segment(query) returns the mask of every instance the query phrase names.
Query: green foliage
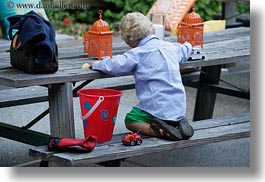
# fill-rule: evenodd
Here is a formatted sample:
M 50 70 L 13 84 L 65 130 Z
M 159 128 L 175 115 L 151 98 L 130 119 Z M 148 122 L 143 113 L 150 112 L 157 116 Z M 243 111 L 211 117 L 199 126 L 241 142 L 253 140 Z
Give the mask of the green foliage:
M 87 12 L 91 12 L 90 11 L 84 10 L 72 9 L 52 8 L 45 8 L 45 11 L 49 19 L 53 24 L 56 29 L 56 31 L 60 33 L 64 33 L 77 36 L 83 36 L 83 33 L 88 30 L 88 26 L 92 20 L 92 17 L 90 20 L 86 21 L 87 18 L 92 16 Z M 56 0 L 42 0 L 43 4 L 44 3 L 50 4 L 48 3 L 58 4 L 61 2 L 67 3 L 67 0 L 60 1 Z M 69 26 L 65 26 L 64 23 L 64 19 L 69 17 L 70 21 L 70 22 Z M 93 21 L 95 20 L 94 18 Z
M 237 11 L 240 13 L 250 13 L 250 5 L 246 4 L 239 4 L 237 7 Z
M 202 21 L 212 20 L 213 19 L 213 15 L 220 13 L 221 13 L 222 9 L 222 5 L 221 2 L 217 1 L 209 0 L 197 0 L 195 6 L 194 5 L 195 11 L 195 12 L 199 14 L 201 17 Z
M 57 30 L 65 31 L 65 33 L 74 34 L 72 26 L 76 24 L 87 24 L 92 25 L 99 17 L 98 12 L 99 8 L 95 8 L 87 10 L 83 9 L 52 9 L 48 8 L 50 9 L 45 9 L 47 15 L 52 23 L 53 23 Z M 102 7 L 103 13 L 103 17 L 104 21 L 108 22 L 109 25 L 112 30 L 115 30 L 115 24 L 121 20 L 121 19 L 126 13 L 134 11 L 138 11 L 144 14 L 146 14 L 156 0 L 144 0 L 146 1 L 138 0 L 102 0 L 104 7 Z M 66 17 L 70 19 L 71 23 L 71 27 L 65 27 L 63 21 Z M 43 3 L 49 3 L 51 2 L 55 4 L 58 3 L 58 0 L 43 0 Z M 79 36 L 83 36 L 83 33 L 88 29 L 82 29 L 77 32 L 81 32 Z
M 136 11 L 146 14 L 148 11 L 152 6 L 156 0 L 144 0 L 146 1 L 138 0 L 103 0 L 103 2 L 108 3 L 110 4 L 108 5 L 115 7 L 115 10 L 111 9 L 109 9 L 105 10 L 104 15 L 104 19 L 108 22 L 109 22 L 111 28 L 114 29 L 115 27 L 115 23 L 119 22 L 125 14 Z
M 156 0 L 102 0 L 97 1 L 104 3 L 102 7 L 87 9 L 45 9 L 48 16 L 56 28 L 56 29 L 69 34 L 78 34 L 79 36 L 83 36 L 83 33 L 88 30 L 88 25 L 92 25 L 99 17 L 98 12 L 99 8 L 103 10 L 103 18 L 109 25 L 112 30 L 117 31 L 115 26 L 122 18 L 126 14 L 130 12 L 137 11 L 146 14 L 148 11 L 156 1 Z M 200 15 L 203 21 L 212 20 L 214 15 L 221 14 L 222 8 L 222 4 L 220 1 L 206 0 L 197 0 L 194 7 L 196 12 Z M 249 6 L 243 5 L 239 5 L 238 10 L 240 13 L 249 12 Z M 44 2 L 51 3 L 56 3 L 64 1 L 66 4 L 67 0 L 41 0 Z M 69 18 L 71 22 L 69 27 L 65 27 L 63 21 L 65 17 Z
M 195 5 L 195 9 L 196 13 L 197 13 L 201 16 L 202 20 L 203 21 L 212 20 L 214 15 L 223 13 L 222 12 L 222 2 L 218 1 L 208 0 L 197 0 Z M 240 13 L 249 13 L 250 11 L 250 6 L 246 4 L 237 4 L 237 11 Z

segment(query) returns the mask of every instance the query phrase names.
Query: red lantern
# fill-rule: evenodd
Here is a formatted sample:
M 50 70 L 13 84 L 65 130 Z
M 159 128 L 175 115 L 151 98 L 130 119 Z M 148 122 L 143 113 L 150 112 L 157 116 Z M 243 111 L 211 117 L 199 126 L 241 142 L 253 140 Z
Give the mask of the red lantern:
M 99 20 L 95 22 L 90 30 L 84 33 L 84 52 L 87 53 L 88 53 L 88 58 L 92 57 L 90 56 L 96 56 L 100 61 L 104 56 L 108 56 L 112 58 L 112 39 L 113 31 L 110 30 L 109 27 L 108 23 L 102 20 L 102 15 L 103 11 L 101 10 L 98 11 L 99 15 Z
M 193 7 L 192 12 L 185 16 L 184 21 L 179 23 L 177 32 L 178 42 L 183 43 L 186 41 L 190 43 L 191 43 L 192 46 L 199 46 L 203 47 L 203 28 L 204 24 L 205 23 L 201 22 L 201 18 L 199 14 L 195 13 L 194 9 Z

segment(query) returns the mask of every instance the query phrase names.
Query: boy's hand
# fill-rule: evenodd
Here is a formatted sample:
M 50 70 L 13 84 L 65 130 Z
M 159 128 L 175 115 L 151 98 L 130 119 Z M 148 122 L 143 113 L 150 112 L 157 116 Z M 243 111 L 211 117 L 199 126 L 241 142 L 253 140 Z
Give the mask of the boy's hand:
M 93 65 L 95 61 L 94 60 L 91 64 L 85 63 L 82 65 L 82 69 L 92 69 L 92 65 Z
M 91 69 L 92 68 L 92 64 L 85 63 L 82 65 L 82 69 Z

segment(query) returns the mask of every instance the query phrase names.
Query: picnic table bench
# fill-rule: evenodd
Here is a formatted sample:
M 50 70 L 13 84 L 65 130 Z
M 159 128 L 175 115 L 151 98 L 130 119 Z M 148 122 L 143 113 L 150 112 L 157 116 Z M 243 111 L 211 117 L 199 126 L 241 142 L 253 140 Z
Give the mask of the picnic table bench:
M 104 165 L 104 161 L 110 161 L 127 158 L 140 155 L 153 153 L 170 150 L 174 150 L 189 147 L 232 140 L 243 138 L 250 137 L 250 117 L 249 113 L 240 115 L 224 117 L 222 118 L 203 120 L 191 123 L 195 131 L 194 135 L 188 140 L 174 141 L 170 141 L 147 136 L 143 136 L 143 142 L 141 145 L 131 146 L 126 146 L 122 144 L 121 140 L 125 133 L 115 134 L 110 142 L 98 143 L 94 150 L 91 153 L 76 147 L 63 152 L 57 151 L 49 151 L 47 146 L 43 146 L 30 149 L 29 155 L 47 162 L 49 166 L 62 166 L 69 167 L 74 166 L 78 167 L 83 166 L 88 166 L 91 164 L 100 164 Z
M 33 151 L 45 156 L 50 156 L 44 149 L 50 136 L 54 136 L 75 138 L 75 133 L 73 111 L 73 98 L 78 90 L 84 87 L 89 87 L 89 83 L 95 80 L 102 79 L 112 79 L 110 76 L 97 71 L 81 69 L 82 64 L 91 61 L 87 59 L 87 55 L 83 53 L 83 48 L 82 41 L 69 40 L 65 41 L 58 41 L 59 49 L 59 70 L 56 74 L 35 75 L 27 74 L 11 67 L 8 50 L 8 46 L 4 46 L 0 45 L 0 84 L 8 88 L 4 90 L 0 90 L 0 108 L 46 101 L 49 101 L 49 108 L 31 121 L 28 125 L 21 127 L 8 124 L 4 121 L 0 121 L 0 136 L 2 137 L 40 147 L 31 150 L 30 155 L 36 156 Z M 180 65 L 181 70 L 193 68 L 198 70 L 199 74 L 189 73 L 182 74 L 183 81 L 185 85 L 197 88 L 197 94 L 193 120 L 198 121 L 212 118 L 216 96 L 217 92 L 233 96 L 241 97 L 249 99 L 249 93 L 242 93 L 242 91 L 224 87 L 219 85 L 222 65 L 232 63 L 250 61 L 250 28 L 241 27 L 216 32 L 206 33 L 204 37 L 204 47 L 203 49 L 207 56 L 206 60 L 191 61 Z M 150 146 L 145 149 L 142 144 L 143 153 L 162 150 L 163 147 L 169 146 L 173 146 L 178 148 L 180 143 L 190 142 L 194 139 L 196 144 L 200 144 L 199 140 L 203 141 L 207 138 L 209 143 L 217 141 L 213 137 L 219 137 L 217 130 L 223 131 L 221 128 L 225 130 L 230 127 L 218 126 L 215 131 L 217 135 L 205 136 L 196 139 L 197 133 L 201 130 L 196 128 L 195 135 L 190 140 L 174 142 L 159 140 L 161 139 L 147 138 L 143 139 L 147 145 L 151 141 L 156 141 L 158 146 Z M 134 88 L 134 81 L 131 75 L 126 75 L 119 78 L 123 78 L 123 82 L 118 82 L 113 79 L 106 85 L 98 85 L 102 88 L 112 88 L 120 90 L 130 89 Z M 88 159 L 82 153 L 83 159 L 82 163 L 100 162 L 105 160 L 128 157 L 124 154 L 119 155 L 115 152 L 107 154 L 107 157 L 97 156 L 98 147 L 108 147 L 108 143 L 104 144 L 99 144 L 91 154 L 95 155 L 95 159 L 92 158 Z M 28 129 L 33 125 L 41 118 L 50 112 L 50 124 L 51 134 L 42 133 Z M 228 130 L 228 139 L 232 139 L 249 136 L 249 130 L 238 130 L 234 129 Z M 122 53 L 130 48 L 124 43 L 118 42 L 113 42 L 113 55 Z M 205 132 L 211 132 L 211 127 L 210 122 L 221 121 L 213 119 L 205 123 Z M 67 159 L 61 159 L 68 161 L 66 165 L 79 165 L 78 162 L 71 162 Z M 166 41 L 176 42 L 176 37 L 166 37 Z M 122 134 L 113 137 L 115 141 L 119 141 Z M 123 150 L 125 146 L 116 148 Z M 139 147 L 135 147 L 130 149 L 131 151 Z M 115 145 L 120 145 L 120 142 L 116 142 Z M 239 119 L 235 115 L 234 120 Z M 182 146 L 192 146 L 186 144 Z M 245 120 L 249 123 L 250 119 Z M 236 123 L 235 127 L 239 127 Z M 102 160 L 97 159 L 102 157 Z M 54 153 L 54 156 L 58 154 Z

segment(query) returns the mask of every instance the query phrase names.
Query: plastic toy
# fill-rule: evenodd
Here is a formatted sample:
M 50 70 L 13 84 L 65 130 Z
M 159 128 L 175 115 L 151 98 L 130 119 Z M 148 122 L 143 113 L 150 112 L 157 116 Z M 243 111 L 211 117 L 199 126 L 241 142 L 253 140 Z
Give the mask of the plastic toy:
M 137 145 L 141 145 L 142 143 L 142 139 L 141 135 L 137 132 L 136 133 L 132 132 L 131 132 L 127 134 L 122 138 L 122 143 L 125 145 L 132 146 Z
M 206 58 L 206 54 L 205 53 L 201 51 L 201 47 L 199 46 L 194 46 L 192 52 L 192 53 L 189 59 L 188 60 L 188 61 L 197 60 L 204 60 Z

